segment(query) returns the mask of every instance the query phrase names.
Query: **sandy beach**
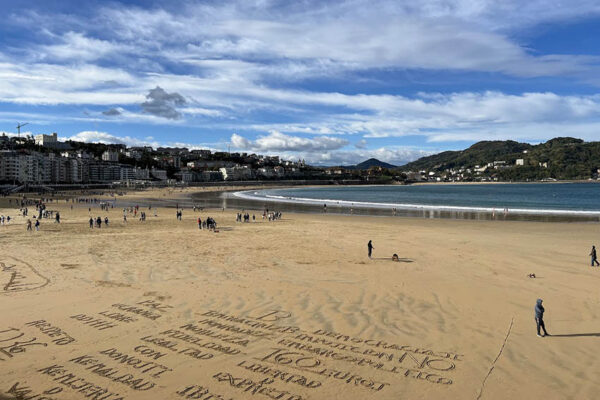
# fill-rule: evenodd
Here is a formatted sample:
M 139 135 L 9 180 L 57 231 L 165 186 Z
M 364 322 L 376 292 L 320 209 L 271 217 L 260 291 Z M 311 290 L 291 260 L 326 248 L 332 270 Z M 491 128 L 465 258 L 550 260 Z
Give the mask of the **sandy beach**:
M 48 209 L 61 212 L 61 224 L 44 218 L 38 231 L 26 232 L 26 217 L 18 216 L 18 210 L 3 207 L 0 214 L 12 216 L 11 224 L 0 227 L 0 392 L 4 398 L 117 400 L 122 399 L 282 399 L 597 399 L 600 388 L 596 373 L 600 366 L 596 353 L 600 336 L 600 268 L 590 268 L 588 255 L 592 244 L 599 244 L 600 224 L 428 219 L 284 213 L 281 220 L 268 222 L 256 211 L 256 222 L 235 223 L 236 209 L 183 210 L 183 219 L 177 221 L 174 208 L 148 209 L 142 199 L 182 197 L 189 192 L 163 190 L 118 196 L 115 207 L 106 212 L 94 206 L 48 203 Z M 537 338 L 533 311 L 537 298 L 544 299 L 546 326 L 552 337 Z M 124 224 L 122 204 L 138 202 L 147 215 L 145 223 L 130 215 Z M 197 217 L 214 217 L 219 231 L 198 230 Z M 88 219 L 97 216 L 110 218 L 109 227 L 89 229 Z M 374 241 L 373 259 L 367 258 L 367 241 Z M 396 252 L 399 262 L 390 260 Z

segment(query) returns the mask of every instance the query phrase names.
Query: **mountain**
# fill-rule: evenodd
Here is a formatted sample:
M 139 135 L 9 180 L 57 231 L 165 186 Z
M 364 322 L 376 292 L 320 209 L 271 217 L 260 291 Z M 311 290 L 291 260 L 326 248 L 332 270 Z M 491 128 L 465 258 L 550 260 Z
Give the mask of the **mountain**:
M 347 169 L 366 170 L 372 167 L 380 167 L 390 169 L 398 168 L 397 166 L 387 163 L 381 161 L 374 158 L 370 158 L 370 159 L 364 161 L 360 163 L 353 166 L 351 166 L 343 167 Z
M 513 180 L 543 179 L 547 178 L 564 179 L 587 179 L 596 175 L 600 164 L 600 142 L 584 142 L 583 140 L 569 137 L 558 137 L 538 145 L 534 145 L 512 141 L 484 141 L 476 143 L 463 151 L 448 151 L 425 157 L 399 167 L 403 171 L 419 171 L 423 170 L 438 172 L 460 168 L 471 169 L 477 166 L 483 167 L 495 161 L 505 161 L 505 166 L 493 169 L 492 173 L 500 179 Z M 515 166 L 517 159 L 523 159 L 523 165 Z
M 482 141 L 474 144 L 466 150 L 456 151 L 447 151 L 418 159 L 402 166 L 401 170 L 442 170 L 451 168 L 462 167 L 472 168 L 476 165 L 483 165 L 498 160 L 503 160 L 508 155 L 514 156 L 512 160 L 514 165 L 515 158 L 522 158 L 523 151 L 529 151 L 533 146 L 529 144 L 512 141 Z

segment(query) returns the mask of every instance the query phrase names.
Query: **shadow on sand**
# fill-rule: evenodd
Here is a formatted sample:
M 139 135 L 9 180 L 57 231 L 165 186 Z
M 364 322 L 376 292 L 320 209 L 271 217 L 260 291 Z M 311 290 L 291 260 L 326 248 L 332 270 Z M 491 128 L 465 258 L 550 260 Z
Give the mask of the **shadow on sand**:
M 578 333 L 574 334 L 559 334 L 555 335 L 555 334 L 550 335 L 550 337 L 600 337 L 600 333 Z
M 407 258 L 398 258 L 398 262 L 410 263 L 414 262 L 414 260 Z M 378 260 L 393 261 L 391 258 L 383 257 L 373 257 L 370 259 L 374 260 Z

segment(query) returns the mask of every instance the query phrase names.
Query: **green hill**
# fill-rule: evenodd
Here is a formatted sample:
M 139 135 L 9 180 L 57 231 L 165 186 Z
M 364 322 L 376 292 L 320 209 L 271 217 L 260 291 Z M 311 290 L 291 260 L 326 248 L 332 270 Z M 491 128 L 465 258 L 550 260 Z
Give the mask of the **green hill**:
M 353 169 L 366 170 L 372 167 L 379 167 L 391 169 L 393 168 L 397 168 L 396 166 L 379 160 L 374 158 L 371 158 L 367 160 L 360 163 L 353 167 L 355 168 Z
M 506 161 L 506 167 L 488 169 L 485 174 L 496 177 L 501 180 L 535 180 L 552 178 L 557 179 L 586 179 L 597 176 L 597 172 L 600 167 L 600 142 L 585 142 L 580 139 L 564 137 L 552 139 L 539 145 L 534 145 L 512 141 L 485 141 L 479 142 L 462 151 L 448 151 L 422 158 L 399 168 L 403 171 L 419 171 L 423 170 L 441 173 L 448 170 L 464 168 L 472 169 L 478 166 L 482 167 L 497 161 Z M 523 159 L 523 165 L 515 165 L 517 159 Z

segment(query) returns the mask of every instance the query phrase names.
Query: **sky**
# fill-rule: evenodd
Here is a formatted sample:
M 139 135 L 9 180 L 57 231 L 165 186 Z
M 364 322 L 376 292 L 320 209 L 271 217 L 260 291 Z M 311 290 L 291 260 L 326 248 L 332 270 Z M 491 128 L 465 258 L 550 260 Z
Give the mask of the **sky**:
M 59 138 L 130 145 L 179 146 L 279 155 L 287 159 L 303 158 L 313 165 L 350 165 L 372 157 L 397 165 L 440 151 L 463 149 L 480 140 L 514 140 L 536 144 L 558 136 L 573 136 L 587 141 L 600 140 L 600 2 L 596 0 L 419 0 L 276 1 L 266 0 L 220 1 L 0 0 L 4 20 L 0 26 L 0 131 L 15 135 L 17 123 L 27 123 L 21 134 L 58 133 Z

